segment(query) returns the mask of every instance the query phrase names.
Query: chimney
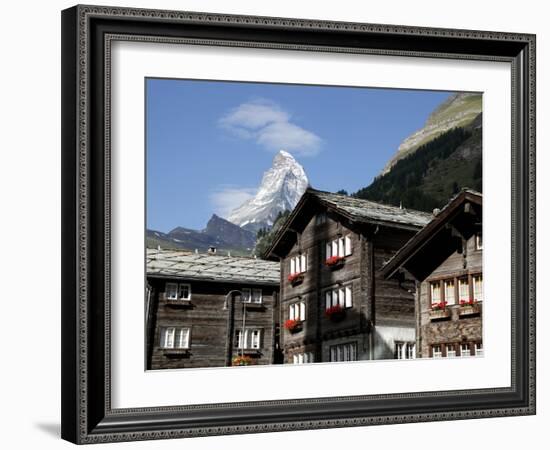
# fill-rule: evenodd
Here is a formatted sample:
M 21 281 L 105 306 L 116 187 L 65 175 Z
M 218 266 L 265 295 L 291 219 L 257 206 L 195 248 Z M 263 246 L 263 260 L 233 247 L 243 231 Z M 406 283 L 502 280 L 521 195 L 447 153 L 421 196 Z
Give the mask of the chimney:
M 217 249 L 216 248 L 215 246 L 209 246 L 208 250 L 208 254 L 216 254 Z

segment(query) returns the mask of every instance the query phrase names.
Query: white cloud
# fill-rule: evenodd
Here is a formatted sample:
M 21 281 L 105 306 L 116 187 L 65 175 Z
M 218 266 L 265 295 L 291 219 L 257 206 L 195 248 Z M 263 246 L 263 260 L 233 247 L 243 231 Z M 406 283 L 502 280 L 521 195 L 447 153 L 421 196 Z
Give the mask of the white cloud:
M 276 151 L 284 149 L 301 156 L 315 156 L 321 149 L 322 139 L 314 133 L 291 122 L 291 115 L 274 102 L 264 99 L 258 99 L 253 101 L 241 104 L 222 117 L 219 121 L 219 125 L 226 130 L 241 139 L 254 139 L 258 144 L 271 151 Z
M 246 201 L 254 197 L 257 190 L 256 188 L 244 188 L 233 186 L 221 186 L 209 195 L 215 213 L 221 217 L 226 218 L 232 210 L 242 205 Z

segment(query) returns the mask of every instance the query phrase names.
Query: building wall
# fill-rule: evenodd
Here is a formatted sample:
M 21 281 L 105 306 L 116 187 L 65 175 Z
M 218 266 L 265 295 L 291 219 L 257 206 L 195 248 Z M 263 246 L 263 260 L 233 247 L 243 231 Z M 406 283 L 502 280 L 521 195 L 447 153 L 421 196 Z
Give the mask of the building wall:
M 436 318 L 437 313 L 432 312 L 431 304 L 432 304 L 430 283 L 453 279 L 455 283 L 455 297 L 458 303 L 458 286 L 457 279 L 462 277 L 469 278 L 469 286 L 471 295 L 473 289 L 472 276 L 482 274 L 482 264 L 483 250 L 476 250 L 476 235 L 465 241 L 465 250 L 461 254 L 457 251 L 451 255 L 418 286 L 419 304 L 420 312 L 418 356 L 431 357 L 431 349 L 433 345 L 439 344 L 443 347 L 448 344 L 458 346 L 462 343 L 470 343 L 473 350 L 473 344 L 482 342 L 482 316 L 483 302 L 478 303 L 475 310 L 461 308 L 459 304 L 447 305 L 447 311 L 448 317 Z M 463 314 L 463 313 L 476 311 L 474 314 Z
M 275 344 L 274 339 L 275 310 L 278 287 L 271 285 L 260 286 L 201 281 L 169 280 L 149 277 L 148 282 L 151 287 L 153 305 L 152 310 L 147 356 L 149 369 L 216 367 L 227 365 L 227 350 L 228 340 L 231 335 L 231 358 L 240 352 L 236 345 L 235 330 L 242 327 L 243 310 L 239 294 L 234 297 L 234 308 L 232 320 L 228 322 L 231 312 L 231 308 L 224 310 L 225 297 L 228 292 L 235 289 L 251 288 L 262 289 L 262 305 L 246 304 L 245 328 L 261 328 L 260 350 L 249 352 L 257 364 L 269 364 L 273 362 Z M 162 348 L 160 344 L 162 327 L 190 327 L 190 343 L 188 351 L 173 351 Z M 167 282 L 189 283 L 191 287 L 191 299 L 189 303 L 166 300 L 165 287 Z
M 299 235 L 296 243 L 281 261 L 281 302 L 280 321 L 282 325 L 290 318 L 290 305 L 302 302 L 306 304 L 305 319 L 301 331 L 292 332 L 281 327 L 281 346 L 284 352 L 284 363 L 291 363 L 295 354 L 314 352 L 316 362 L 330 361 L 330 346 L 351 342 L 357 343 L 357 359 L 394 358 L 394 341 L 388 329 L 398 330 L 396 336 L 401 336 L 403 331 L 414 342 L 414 282 L 409 280 L 403 283 L 393 280 L 385 280 L 376 272 L 416 231 L 380 228 L 375 231 L 373 226 L 352 224 L 338 214 L 328 213 L 325 223 L 317 224 L 315 215 Z M 346 308 L 344 317 L 339 320 L 327 318 L 325 314 L 325 293 L 327 289 L 350 286 L 352 291 L 352 308 Z M 335 239 L 339 236 L 351 238 L 352 254 L 346 257 L 343 266 L 337 269 L 328 268 L 324 263 L 326 242 Z M 307 254 L 307 270 L 301 283 L 293 286 L 287 279 L 291 269 L 291 259 L 303 253 Z M 383 327 L 378 340 L 373 341 L 369 330 L 379 325 Z M 373 352 L 374 345 L 379 349 Z

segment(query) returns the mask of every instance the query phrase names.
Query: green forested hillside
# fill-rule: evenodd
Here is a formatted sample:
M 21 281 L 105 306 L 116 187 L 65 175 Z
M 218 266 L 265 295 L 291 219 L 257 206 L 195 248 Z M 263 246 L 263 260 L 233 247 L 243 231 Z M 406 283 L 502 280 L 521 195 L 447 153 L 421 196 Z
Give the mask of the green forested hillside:
M 424 211 L 431 211 L 435 208 L 440 208 L 446 204 L 452 195 L 464 187 L 468 187 L 481 191 L 482 187 L 481 176 L 482 172 L 481 143 L 481 115 L 465 127 L 453 128 L 421 146 L 413 153 L 397 161 L 387 173 L 378 177 L 367 187 L 361 189 L 352 195 L 361 198 Z

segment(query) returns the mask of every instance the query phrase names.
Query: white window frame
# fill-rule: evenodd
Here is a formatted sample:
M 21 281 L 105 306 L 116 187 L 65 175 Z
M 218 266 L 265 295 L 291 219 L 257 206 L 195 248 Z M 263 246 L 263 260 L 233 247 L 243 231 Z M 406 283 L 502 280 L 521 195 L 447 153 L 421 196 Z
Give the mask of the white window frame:
M 435 344 L 437 345 L 432 345 L 432 358 L 442 358 L 443 356 L 442 350 L 442 346 L 439 344 Z M 438 351 L 436 351 L 436 349 L 437 347 Z
M 187 283 L 181 283 L 167 282 L 165 285 L 165 298 L 168 300 L 176 300 L 191 301 L 191 284 Z M 188 296 L 184 298 L 181 294 L 183 287 L 186 287 L 188 291 Z
M 346 257 L 352 255 L 352 241 L 350 235 L 346 235 L 329 241 L 325 245 L 325 259 L 328 259 L 334 256 Z
M 308 259 L 306 253 L 302 253 L 298 255 L 290 258 L 290 266 L 289 270 L 291 275 L 307 272 Z
M 159 346 L 164 349 L 186 349 L 190 348 L 190 327 L 175 327 L 169 326 L 167 327 L 160 327 Z
M 441 290 L 441 284 L 438 280 L 434 282 L 430 282 L 430 290 L 431 296 L 430 294 L 431 303 L 439 303 L 442 301 Z M 436 300 L 434 293 L 437 288 L 438 295 Z
M 306 306 L 304 301 L 299 301 L 301 302 L 293 302 L 293 303 L 289 305 L 289 319 L 292 320 L 296 320 L 305 321 L 306 317 L 306 313 L 305 310 Z
M 168 282 L 165 285 L 165 298 L 169 300 L 177 300 L 179 291 L 178 290 L 178 283 Z
M 455 357 L 457 356 L 455 344 L 446 344 L 446 357 Z
M 445 280 L 444 283 L 444 298 L 448 305 L 452 305 L 457 304 L 456 294 L 455 289 L 455 284 L 454 279 L 450 279 L 452 280 Z M 451 296 L 449 296 L 449 293 L 451 293 Z
M 475 343 L 474 347 L 475 355 L 476 356 L 483 356 L 483 344 L 481 343 Z
M 458 281 L 459 301 L 463 300 L 467 302 L 468 302 L 470 298 L 469 291 L 469 282 L 468 278 L 463 277 L 465 278 L 459 278 Z M 465 287 L 466 296 L 463 296 L 463 287 Z
M 243 334 L 242 328 L 237 328 L 235 331 L 235 345 L 237 349 L 242 350 L 257 350 L 261 348 L 262 330 L 261 328 L 246 327 Z
M 473 290 L 474 300 L 479 302 L 483 301 L 483 278 L 481 274 L 473 276 L 472 275 Z
M 357 342 L 349 342 L 347 343 L 339 344 L 331 346 L 329 350 L 330 358 L 330 362 L 349 362 L 358 360 L 357 346 Z
M 413 342 L 408 342 L 406 346 L 406 353 L 407 359 L 416 359 L 416 344 Z
M 352 285 L 348 285 L 340 286 L 326 290 L 324 296 L 325 294 L 325 311 L 331 307 L 339 305 L 344 309 L 353 307 L 353 294 Z
M 463 357 L 470 357 L 471 355 L 471 351 L 470 344 L 468 343 L 462 343 L 460 346 L 460 356 Z M 467 352 L 465 355 L 465 351 Z

